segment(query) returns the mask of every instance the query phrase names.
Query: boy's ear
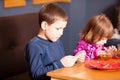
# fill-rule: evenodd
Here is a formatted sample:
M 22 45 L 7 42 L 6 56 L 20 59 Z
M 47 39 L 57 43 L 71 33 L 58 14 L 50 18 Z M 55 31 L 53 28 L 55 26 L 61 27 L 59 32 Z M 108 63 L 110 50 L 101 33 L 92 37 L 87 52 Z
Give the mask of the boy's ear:
M 41 28 L 44 30 L 46 30 L 47 26 L 48 25 L 46 21 L 43 21 L 41 24 Z

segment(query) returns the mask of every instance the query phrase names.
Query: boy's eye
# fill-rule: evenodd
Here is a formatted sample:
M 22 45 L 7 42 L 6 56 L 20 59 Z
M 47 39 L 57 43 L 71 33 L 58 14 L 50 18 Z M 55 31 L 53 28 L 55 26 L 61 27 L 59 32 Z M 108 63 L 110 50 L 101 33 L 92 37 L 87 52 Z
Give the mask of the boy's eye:
M 56 30 L 64 30 L 64 28 L 56 28 Z
M 60 30 L 62 28 L 56 28 L 56 30 Z
M 56 30 L 59 30 L 59 28 L 56 28 Z

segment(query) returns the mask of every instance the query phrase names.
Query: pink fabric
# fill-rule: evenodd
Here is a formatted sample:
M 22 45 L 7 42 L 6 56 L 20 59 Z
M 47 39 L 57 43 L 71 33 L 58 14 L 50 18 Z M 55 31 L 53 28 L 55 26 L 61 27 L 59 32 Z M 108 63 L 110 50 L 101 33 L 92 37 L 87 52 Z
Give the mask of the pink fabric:
M 79 51 L 84 50 L 86 51 L 86 55 L 85 60 L 89 60 L 97 57 L 98 56 L 97 51 L 98 50 L 100 50 L 104 48 L 104 45 L 98 46 L 95 44 L 91 44 L 83 40 L 80 40 L 77 44 L 77 45 L 73 53 L 73 55 L 76 55 Z

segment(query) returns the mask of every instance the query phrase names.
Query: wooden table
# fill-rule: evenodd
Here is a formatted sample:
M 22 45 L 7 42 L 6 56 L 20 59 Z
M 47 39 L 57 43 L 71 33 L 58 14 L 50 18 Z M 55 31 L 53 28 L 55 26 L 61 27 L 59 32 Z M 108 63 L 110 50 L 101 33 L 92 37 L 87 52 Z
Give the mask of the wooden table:
M 71 67 L 63 68 L 55 70 L 52 71 L 47 73 L 48 74 L 46 75 L 51 77 L 51 80 L 120 80 L 120 70 L 109 71 L 105 70 L 99 70 L 91 69 L 85 66 L 85 63 L 77 63 L 75 66 Z

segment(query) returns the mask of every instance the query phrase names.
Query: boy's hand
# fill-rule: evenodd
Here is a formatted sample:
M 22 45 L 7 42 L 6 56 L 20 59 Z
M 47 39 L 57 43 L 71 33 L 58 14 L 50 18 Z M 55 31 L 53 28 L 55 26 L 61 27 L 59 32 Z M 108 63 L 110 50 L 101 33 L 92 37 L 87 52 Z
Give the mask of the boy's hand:
M 64 57 L 60 60 L 61 62 L 64 66 L 65 67 L 70 67 L 74 65 L 77 60 L 77 58 L 75 56 L 69 55 Z

